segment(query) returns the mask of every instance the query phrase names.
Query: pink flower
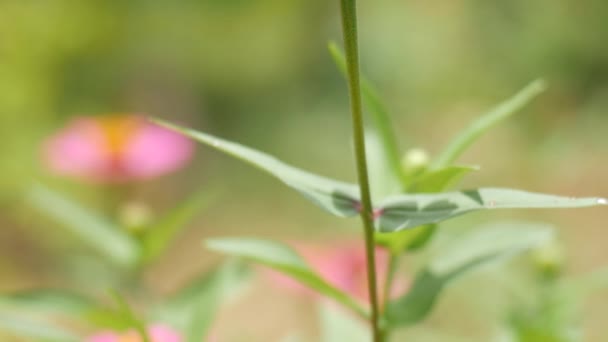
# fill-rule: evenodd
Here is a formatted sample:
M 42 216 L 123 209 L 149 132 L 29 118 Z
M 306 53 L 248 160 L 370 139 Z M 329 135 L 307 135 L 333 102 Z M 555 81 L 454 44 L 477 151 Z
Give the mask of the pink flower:
M 80 117 L 72 119 L 66 126 L 46 141 L 43 146 L 43 158 L 46 165 L 54 173 L 94 182 L 119 182 L 150 179 L 178 169 L 190 160 L 194 147 L 193 142 L 175 132 L 162 128 L 147 121 L 142 115 L 111 115 L 100 117 Z
M 360 243 L 349 242 L 336 245 L 328 246 L 295 245 L 295 249 L 316 272 L 329 283 L 339 289 L 361 300 L 368 301 L 367 264 L 364 246 Z M 384 248 L 376 248 L 376 271 L 379 290 L 381 296 L 384 289 L 384 285 L 388 270 L 389 253 Z M 310 293 L 312 292 L 292 279 L 273 271 L 272 278 L 279 285 L 301 293 Z M 404 281 L 397 279 L 391 291 L 391 295 L 397 295 L 405 292 L 406 286 Z
M 108 332 L 103 332 L 92 336 L 86 339 L 85 342 L 141 342 L 141 337 L 135 330 L 130 330 L 124 333 Z M 148 328 L 149 336 L 153 342 L 181 342 L 182 340 L 181 336 L 170 328 L 162 325 L 153 325 Z

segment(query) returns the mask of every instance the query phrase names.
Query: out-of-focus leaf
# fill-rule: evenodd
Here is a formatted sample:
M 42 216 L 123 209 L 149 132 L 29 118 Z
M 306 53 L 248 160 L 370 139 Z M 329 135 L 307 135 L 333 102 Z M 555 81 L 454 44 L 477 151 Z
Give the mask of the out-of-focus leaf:
M 100 215 L 79 205 L 61 194 L 39 184 L 32 185 L 27 194 L 27 199 L 31 205 L 41 212 L 52 218 L 93 248 L 102 254 L 108 259 L 122 266 L 128 267 L 136 264 L 139 257 L 139 246 L 134 239 L 119 227 Z
M 0 330 L 13 334 L 20 337 L 27 338 L 30 340 L 50 342 L 79 342 L 83 340 L 71 332 L 49 322 L 30 319 L 0 312 Z
M 169 211 L 165 216 L 160 219 L 158 223 L 149 228 L 143 238 L 143 261 L 150 261 L 157 257 L 166 249 L 168 245 L 178 232 L 202 210 L 202 208 L 208 205 L 214 194 L 207 189 L 199 191 L 176 207 Z
M 535 80 L 511 98 L 501 103 L 490 111 L 480 117 L 454 138 L 437 158 L 432 165 L 432 169 L 439 169 L 450 165 L 473 143 L 490 128 L 509 117 L 521 109 L 539 94 L 545 90 L 545 83 L 541 80 Z
M 375 235 L 375 239 L 376 243 L 389 249 L 393 255 L 399 255 L 405 251 L 415 251 L 425 246 L 430 240 L 437 229 L 437 224 L 429 224 L 420 227 L 388 233 L 376 232 Z
M 42 290 L 36 290 L 22 291 L 9 294 L 0 294 L 0 308 L 10 310 L 23 311 L 31 313 L 44 314 L 83 315 L 95 310 L 97 306 L 95 302 L 89 298 L 80 294 L 63 290 L 51 289 L 46 289 Z
M 401 167 L 399 147 L 393 129 L 388 111 L 382 102 L 377 92 L 369 81 L 365 77 L 361 77 L 361 89 L 365 106 L 368 108 L 375 128 L 379 136 L 383 154 L 387 165 L 387 169 L 391 171 L 392 177 L 398 180 L 402 188 L 405 188 L 406 182 Z M 329 42 L 329 51 L 335 63 L 343 75 L 347 76 L 346 60 L 345 56 L 335 42 Z
M 480 169 L 476 166 L 452 165 L 440 169 L 432 170 L 423 173 L 420 177 L 416 178 L 409 188 L 409 192 L 416 193 L 434 193 L 442 191 L 461 180 L 464 176 L 473 171 Z
M 444 288 L 461 276 L 492 262 L 504 261 L 508 258 L 521 253 L 533 247 L 540 245 L 552 238 L 553 230 L 547 226 L 538 226 L 506 224 L 481 228 L 458 240 L 450 247 L 444 250 L 430 261 L 417 275 L 411 289 L 403 296 L 389 303 L 386 312 L 388 324 L 395 326 L 413 324 L 425 318 L 430 312 Z
M 566 208 L 587 207 L 608 204 L 607 200 L 602 198 L 576 198 L 526 192 L 518 190 L 495 188 L 485 188 L 476 190 L 431 194 L 415 194 L 394 196 L 383 201 L 378 209 L 377 229 L 382 232 L 392 232 L 423 225 L 441 222 L 450 218 L 474 211 L 499 209 L 532 208 Z
M 354 316 L 349 312 L 347 312 L 338 307 L 329 303 L 320 303 L 320 307 L 321 331 L 322 334 L 321 341 L 326 342 L 341 342 L 345 341 L 352 342 L 367 342 L 372 340 L 370 330 L 366 323 L 359 317 Z
M 355 300 L 340 290 L 328 283 L 313 271 L 299 255 L 291 248 L 278 242 L 251 238 L 225 238 L 207 240 L 207 246 L 212 250 L 240 257 L 262 264 L 282 273 L 351 309 L 361 316 L 366 317 L 367 313 Z
M 193 341 L 200 342 L 208 338 L 209 330 L 220 306 L 236 294 L 247 284 L 249 276 L 249 270 L 240 263 L 231 261 L 210 272 L 205 274 L 188 286 L 184 288 L 160 305 L 154 316 L 160 321 L 167 322 L 173 327 L 184 332 L 187 342 Z
M 296 190 L 323 209 L 337 216 L 346 217 L 358 215 L 357 204 L 359 200 L 359 191 L 356 185 L 333 180 L 310 173 L 286 164 L 272 156 L 239 144 L 218 138 L 211 135 L 171 124 L 161 120 L 154 120 L 155 123 L 167 128 L 173 130 L 251 164 L 272 175 Z
M 392 171 L 388 162 L 387 161 L 383 146 L 377 133 L 373 130 L 366 130 L 366 149 L 369 177 L 372 199 L 381 199 L 387 196 L 401 193 L 402 187 L 399 180 Z
M 123 321 L 135 330 L 139 335 L 143 342 L 153 342 L 149 335 L 147 330 L 146 323 L 139 318 L 135 313 L 122 295 L 116 291 L 110 291 L 118 307 L 116 314 Z

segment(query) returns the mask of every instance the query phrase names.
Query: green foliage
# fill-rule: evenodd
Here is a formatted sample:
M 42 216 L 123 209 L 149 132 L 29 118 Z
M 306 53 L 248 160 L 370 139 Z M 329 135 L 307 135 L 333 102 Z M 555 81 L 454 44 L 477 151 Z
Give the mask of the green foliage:
M 123 267 L 132 267 L 137 264 L 140 251 L 136 240 L 118 226 L 99 214 L 81 206 L 67 197 L 40 184 L 33 184 L 26 194 L 28 203 L 34 208 L 57 222 L 63 227 L 108 259 Z
M 205 188 L 197 192 L 189 198 L 181 202 L 179 205 L 172 209 L 150 227 L 147 227 L 143 239 L 143 261 L 148 262 L 153 260 L 161 255 L 178 232 L 199 213 L 203 207 L 207 206 L 214 195 L 209 189 Z
M 571 208 L 595 206 L 608 204 L 604 198 L 580 198 L 564 197 L 527 192 L 518 190 L 493 188 L 444 193 L 400 195 L 391 197 L 381 202 L 377 210 L 381 212 L 377 225 L 380 232 L 391 232 L 433 223 L 437 223 L 462 214 L 483 210 L 527 208 Z
M 250 274 L 249 270 L 239 263 L 232 261 L 226 263 L 194 280 L 158 306 L 152 316 L 160 321 L 170 323 L 172 327 L 184 332 L 186 342 L 201 342 L 208 336 L 210 327 L 221 305 L 239 293 L 247 282 Z
M 335 215 L 345 217 L 357 215 L 356 205 L 358 196 L 357 186 L 322 177 L 288 165 L 269 155 L 239 144 L 218 138 L 208 134 L 181 127 L 159 120 L 154 120 L 158 125 L 174 130 L 244 161 L 272 175 L 296 190 L 323 209 Z
M 518 190 L 491 188 L 466 191 L 429 194 L 408 194 L 391 196 L 381 201 L 374 209 L 380 214 L 377 223 L 377 230 L 381 232 L 391 232 L 440 222 L 459 215 L 480 210 L 524 208 L 568 208 L 592 206 L 606 204 L 604 199 L 596 198 L 572 198 L 532 193 Z M 332 180 L 295 168 L 259 151 L 203 133 L 169 124 L 162 121 L 156 121 L 161 125 L 177 131 L 235 157 L 246 161 L 278 178 L 330 213 L 342 217 L 354 216 L 358 214 L 357 205 L 359 201 L 355 185 Z M 471 170 L 471 167 L 452 167 L 443 173 L 430 177 L 439 184 L 446 184 L 446 180 L 452 179 Z M 425 186 L 431 187 L 430 180 Z
M 492 262 L 503 261 L 507 258 L 519 254 L 552 238 L 552 229 L 545 227 L 506 225 L 498 225 L 478 229 L 466 236 L 462 237 L 451 246 L 434 257 L 417 274 L 411 289 L 403 296 L 389 303 L 386 310 L 386 318 L 389 325 L 398 326 L 415 324 L 426 317 L 431 311 L 445 287 L 460 277 Z
M 358 317 L 354 316 L 349 312 L 343 310 L 343 309 L 329 303 L 321 303 L 319 306 L 319 313 L 321 328 L 321 342 L 340 342 L 344 341 L 355 342 L 369 342 L 371 337 L 369 330 L 364 322 Z
M 55 324 L 40 320 L 36 320 L 23 317 L 19 317 L 9 313 L 0 312 L 0 330 L 6 331 L 21 337 L 26 337 L 31 340 L 49 342 L 78 342 L 82 340 L 79 337 L 68 331 L 59 327 Z
M 225 238 L 221 239 L 211 239 L 206 242 L 207 247 L 212 250 L 230 255 L 237 256 L 264 265 L 282 273 L 332 299 L 350 309 L 361 316 L 367 317 L 367 312 L 352 298 L 340 290 L 331 285 L 314 272 L 294 250 L 283 244 L 273 241 L 249 238 Z
M 435 169 L 442 168 L 450 165 L 472 144 L 483 134 L 495 125 L 506 119 L 521 109 L 545 89 L 545 85 L 543 81 L 537 80 L 527 86 L 511 98 L 500 104 L 487 113 L 481 116 L 468 127 L 454 138 L 436 159 L 432 166 Z

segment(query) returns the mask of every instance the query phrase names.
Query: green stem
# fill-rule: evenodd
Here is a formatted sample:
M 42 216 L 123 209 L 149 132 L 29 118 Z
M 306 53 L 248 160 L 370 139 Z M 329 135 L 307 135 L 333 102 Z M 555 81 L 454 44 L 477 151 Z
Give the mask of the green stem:
M 373 342 L 382 342 L 382 335 L 379 325 L 379 312 L 375 262 L 375 247 L 374 236 L 373 213 L 368 176 L 364 135 L 364 130 L 360 84 L 357 29 L 356 0 L 341 0 L 341 8 L 343 32 L 347 60 L 350 101 L 353 125 L 353 131 L 357 169 L 362 205 L 361 216 L 364 228 L 367 263 L 367 271 L 369 295 L 371 307 L 371 323 L 373 334 Z
M 391 253 L 388 265 L 388 270 L 385 281 L 384 286 L 383 299 L 382 304 L 383 310 L 386 310 L 390 297 L 392 286 L 399 261 L 399 256 L 395 254 Z

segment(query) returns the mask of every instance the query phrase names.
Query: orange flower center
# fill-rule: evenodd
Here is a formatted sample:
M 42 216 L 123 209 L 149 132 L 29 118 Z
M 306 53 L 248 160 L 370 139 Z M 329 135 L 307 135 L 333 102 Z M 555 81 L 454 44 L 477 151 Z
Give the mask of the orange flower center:
M 141 340 L 140 335 L 135 332 L 131 331 L 119 337 L 117 342 L 140 342 Z
M 136 131 L 140 124 L 141 118 L 136 116 L 118 115 L 100 117 L 98 120 L 103 132 L 105 139 L 105 147 L 112 158 L 118 158 L 123 154 L 128 142 Z

